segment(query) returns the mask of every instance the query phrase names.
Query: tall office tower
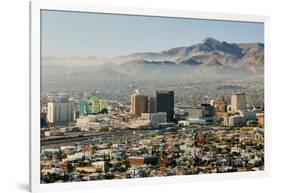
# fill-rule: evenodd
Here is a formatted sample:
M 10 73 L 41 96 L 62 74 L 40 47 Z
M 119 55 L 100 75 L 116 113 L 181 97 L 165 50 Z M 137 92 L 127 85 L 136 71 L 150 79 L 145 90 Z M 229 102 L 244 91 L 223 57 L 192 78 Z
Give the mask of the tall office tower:
M 108 104 L 107 100 L 103 99 L 101 99 L 99 100 L 100 106 L 100 112 L 103 110 L 108 108 Z
M 223 96 L 219 97 L 217 97 L 214 101 L 213 99 L 213 104 L 210 104 L 215 107 L 216 112 L 227 112 L 227 103 Z
M 103 110 L 107 109 L 108 105 L 108 104 L 107 100 L 95 96 L 91 96 L 89 97 L 85 97 L 80 99 L 79 102 L 79 115 L 82 116 L 86 116 L 88 115 L 100 113 Z
M 92 98 L 91 96 L 89 100 L 91 101 L 92 107 L 92 113 L 94 113 L 95 114 L 100 112 L 100 99 L 98 97 L 94 96 Z
M 139 94 L 140 93 L 136 93 L 132 95 L 131 96 L 131 113 L 136 114 L 134 115 L 140 116 L 142 112 L 143 113 L 147 113 L 148 109 L 148 96 Z
M 151 96 L 149 96 L 148 99 L 148 113 L 156 113 L 156 98 Z
M 174 120 L 174 91 L 168 90 L 157 90 L 156 93 L 156 108 L 157 112 L 166 112 L 167 114 L 167 121 L 170 122 Z
M 74 110 L 74 106 L 72 102 L 49 102 L 48 104 L 47 111 L 48 111 L 47 115 L 47 119 L 49 123 L 57 124 L 58 123 L 63 123 L 72 122 L 74 118 L 73 115 Z
M 245 93 L 236 93 L 238 94 L 233 94 L 231 97 L 231 111 L 236 112 L 239 110 L 244 111 L 246 110 L 246 97 Z
M 92 113 L 92 107 L 90 103 L 89 102 L 88 98 L 81 98 L 79 101 L 79 116 L 87 116 L 87 115 Z

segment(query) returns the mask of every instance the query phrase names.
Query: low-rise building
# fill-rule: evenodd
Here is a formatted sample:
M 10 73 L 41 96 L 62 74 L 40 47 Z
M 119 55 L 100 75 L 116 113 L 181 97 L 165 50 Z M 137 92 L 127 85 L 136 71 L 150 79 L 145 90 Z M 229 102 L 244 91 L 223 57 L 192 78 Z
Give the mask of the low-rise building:
M 150 156 L 132 156 L 127 158 L 128 161 L 130 166 L 141 166 L 147 164 L 152 164 L 152 165 L 157 163 L 158 161 L 159 160 L 157 156 L 153 156 L 149 155 Z
M 224 126 L 241 126 L 245 124 L 246 123 L 245 118 L 238 115 L 234 115 L 229 117 L 224 117 Z
M 192 123 L 199 124 L 206 124 L 213 123 L 215 112 L 215 111 L 214 107 L 209 104 L 206 103 L 202 103 L 200 107 L 196 108 L 191 108 L 187 110 L 188 114 L 188 119 L 192 125 Z
M 264 113 L 257 113 L 256 118 L 257 116 L 258 125 L 259 127 L 264 128 Z
M 108 171 L 108 165 L 106 161 L 96 161 L 98 162 L 93 162 L 92 165 L 95 169 L 97 173 L 98 172 L 102 172 L 103 173 Z
M 79 127 L 82 131 L 86 131 L 94 129 L 99 129 L 103 127 L 108 127 L 112 126 L 113 122 L 110 118 L 112 118 L 109 115 L 105 114 L 100 114 L 96 115 L 90 115 L 81 117 L 77 119 L 77 127 Z
M 56 131 L 46 131 L 44 132 L 44 136 L 48 137 L 53 136 L 63 136 L 64 134 L 64 132 L 59 130 L 54 130 Z
M 256 112 L 246 111 L 239 111 L 239 115 L 242 117 L 244 117 L 246 121 L 251 120 L 256 120 Z
M 143 120 L 147 120 L 151 121 L 151 125 L 154 126 L 158 125 L 160 123 L 166 123 L 167 121 L 167 116 L 166 112 L 159 112 L 157 113 L 142 113 L 141 115 L 141 119 Z

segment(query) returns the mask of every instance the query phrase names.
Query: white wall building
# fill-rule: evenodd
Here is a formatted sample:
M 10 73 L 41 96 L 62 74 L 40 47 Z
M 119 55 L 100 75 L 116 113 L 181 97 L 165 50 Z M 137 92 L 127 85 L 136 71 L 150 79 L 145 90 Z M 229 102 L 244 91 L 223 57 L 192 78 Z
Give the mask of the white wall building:
M 96 170 L 98 172 L 106 172 L 107 170 L 107 165 L 105 161 L 96 161 L 98 162 L 93 162 L 92 165 Z
M 141 115 L 141 119 L 144 120 L 150 120 L 152 125 L 154 126 L 160 123 L 166 123 L 167 121 L 167 113 L 165 112 L 159 112 L 157 113 L 142 113 Z
M 225 117 L 224 118 L 224 126 L 240 126 L 245 124 L 245 118 L 238 115 L 233 115 L 235 116 Z
M 109 118 L 112 117 L 106 114 L 100 114 L 98 115 L 90 115 L 78 118 L 76 122 L 78 127 L 83 131 L 87 131 L 93 129 L 100 129 L 102 127 L 109 127 L 113 125 L 113 121 Z
M 55 136 L 63 136 L 64 134 L 64 132 L 60 131 L 45 131 L 44 134 L 46 137 Z
M 47 106 L 48 106 L 47 111 L 48 111 L 47 115 L 47 119 L 49 123 L 53 123 L 55 124 L 57 123 L 72 122 L 74 117 L 73 118 L 74 106 L 72 102 L 49 102 Z

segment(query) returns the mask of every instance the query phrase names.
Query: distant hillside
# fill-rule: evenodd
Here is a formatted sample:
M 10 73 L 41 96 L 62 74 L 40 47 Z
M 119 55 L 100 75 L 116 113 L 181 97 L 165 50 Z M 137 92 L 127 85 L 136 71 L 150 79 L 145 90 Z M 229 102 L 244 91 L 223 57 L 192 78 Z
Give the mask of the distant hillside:
M 229 78 L 227 79 L 255 76 L 263 76 L 264 64 L 264 45 L 260 43 L 229 43 L 211 38 L 206 38 L 200 43 L 190 46 L 173 48 L 159 52 L 136 53 L 125 56 L 121 56 L 112 58 L 102 59 L 93 56 L 85 58 L 79 57 L 70 57 L 66 58 L 60 57 L 42 57 L 42 75 L 45 86 L 58 84 L 61 82 L 67 83 L 72 86 L 76 84 L 79 88 L 84 85 L 103 84 L 116 84 L 121 85 L 129 83 L 133 81 L 146 81 L 157 82 L 161 81 L 172 82 L 178 82 L 184 80 L 203 80 Z
M 152 61 L 166 61 L 175 62 L 176 64 L 195 65 L 220 65 L 236 67 L 239 66 L 248 66 L 263 67 L 264 61 L 264 45 L 260 43 L 249 43 L 241 44 L 222 42 L 213 38 L 206 38 L 200 43 L 191 46 L 183 47 L 171 48 L 171 49 L 156 53 L 148 52 L 150 53 L 135 53 L 127 56 L 123 56 L 112 58 L 111 61 L 119 64 L 137 60 Z

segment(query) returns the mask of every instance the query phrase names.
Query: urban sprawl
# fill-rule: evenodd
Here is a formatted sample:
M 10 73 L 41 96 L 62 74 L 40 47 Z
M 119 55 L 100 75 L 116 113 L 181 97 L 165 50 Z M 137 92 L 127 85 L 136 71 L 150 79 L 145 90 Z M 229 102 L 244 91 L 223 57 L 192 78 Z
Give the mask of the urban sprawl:
M 154 90 L 155 95 L 150 96 L 137 90 L 127 96 L 127 103 L 108 99 L 99 95 L 85 94 L 75 97 L 65 93 L 50 94 L 42 95 L 41 100 L 41 183 L 73 182 L 97 180 L 122 179 L 152 177 L 217 173 L 253 171 L 264 170 L 264 107 L 247 105 L 248 95 L 243 92 L 234 92 L 229 95 L 219 95 L 206 102 L 188 106 L 178 105 L 175 101 L 176 92 L 172 90 Z

